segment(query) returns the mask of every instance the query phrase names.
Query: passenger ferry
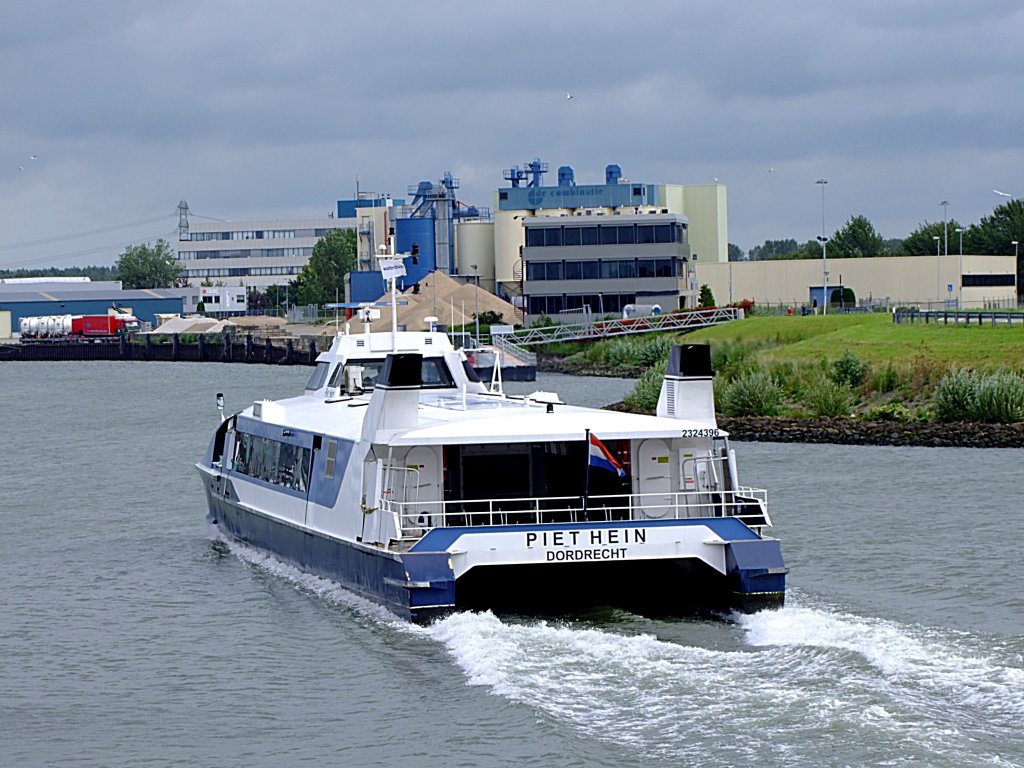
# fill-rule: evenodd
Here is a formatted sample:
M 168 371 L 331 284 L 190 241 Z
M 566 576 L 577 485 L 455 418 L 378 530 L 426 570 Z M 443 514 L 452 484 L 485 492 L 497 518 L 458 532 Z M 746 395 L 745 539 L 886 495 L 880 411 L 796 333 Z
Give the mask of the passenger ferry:
M 254 403 L 222 421 L 197 467 L 204 484 L 211 519 L 225 534 L 304 570 L 335 581 L 415 622 L 463 608 L 555 616 L 606 605 L 652 616 L 782 606 L 787 572 L 778 540 L 768 535 L 767 491 L 740 485 L 735 453 L 715 419 L 709 347 L 687 344 L 673 348 L 655 416 L 571 406 L 549 391 L 514 397 L 480 381 L 465 357 L 440 331 L 363 333 L 337 333 L 330 350 L 321 355 L 301 396 Z

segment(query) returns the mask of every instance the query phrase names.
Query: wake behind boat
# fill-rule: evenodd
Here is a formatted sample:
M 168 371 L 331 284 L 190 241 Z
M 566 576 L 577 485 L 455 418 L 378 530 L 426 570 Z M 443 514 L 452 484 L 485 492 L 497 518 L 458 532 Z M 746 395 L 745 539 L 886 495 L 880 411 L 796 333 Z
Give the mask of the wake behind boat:
M 203 478 L 211 520 L 226 534 L 307 571 L 333 580 L 413 621 L 424 621 L 452 610 L 473 609 L 553 614 L 607 605 L 657 615 L 683 614 L 702 609 L 746 611 L 783 604 L 786 573 L 779 542 L 764 533 L 770 527 L 765 490 L 740 486 L 735 453 L 715 419 L 709 347 L 700 344 L 674 347 L 654 417 L 567 405 L 547 391 L 516 398 L 483 383 L 445 334 L 436 332 L 368 332 L 337 334 L 330 350 L 320 355 L 303 395 L 278 401 L 261 401 L 222 421 L 197 469 Z

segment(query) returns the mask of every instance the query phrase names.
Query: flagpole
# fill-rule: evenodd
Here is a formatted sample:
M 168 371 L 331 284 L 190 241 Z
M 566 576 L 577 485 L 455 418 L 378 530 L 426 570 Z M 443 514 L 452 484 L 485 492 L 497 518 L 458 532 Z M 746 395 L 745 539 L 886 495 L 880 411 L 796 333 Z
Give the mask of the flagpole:
M 585 472 L 584 477 L 582 503 L 583 519 L 587 521 L 587 501 L 589 490 L 590 453 L 591 446 L 590 431 L 588 427 L 585 431 Z

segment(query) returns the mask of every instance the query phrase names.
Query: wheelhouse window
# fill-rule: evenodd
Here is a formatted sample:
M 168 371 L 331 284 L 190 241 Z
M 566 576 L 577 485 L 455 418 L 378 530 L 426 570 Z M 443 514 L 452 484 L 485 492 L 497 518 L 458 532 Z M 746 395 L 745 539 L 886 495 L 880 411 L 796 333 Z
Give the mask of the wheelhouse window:
M 302 446 L 286 443 L 269 438 L 245 433 L 237 433 L 235 443 L 235 453 L 232 466 L 237 473 L 303 493 L 307 492 L 309 474 L 311 463 L 311 450 Z
M 322 361 L 317 363 L 305 387 L 306 390 L 317 390 L 322 387 L 327 377 L 330 366 L 330 362 Z

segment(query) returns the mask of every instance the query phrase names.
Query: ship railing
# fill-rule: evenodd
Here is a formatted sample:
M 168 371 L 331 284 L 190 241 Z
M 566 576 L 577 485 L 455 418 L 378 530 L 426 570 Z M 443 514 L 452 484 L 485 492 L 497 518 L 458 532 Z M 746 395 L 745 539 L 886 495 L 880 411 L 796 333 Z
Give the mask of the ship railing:
M 568 523 L 640 521 L 721 517 L 736 517 L 755 530 L 772 526 L 767 510 L 767 490 L 740 486 L 735 490 L 689 491 L 637 494 L 513 498 L 401 501 L 386 497 L 382 502 L 382 511 L 393 515 L 402 540 L 418 539 L 430 529 L 444 527 L 487 527 Z

